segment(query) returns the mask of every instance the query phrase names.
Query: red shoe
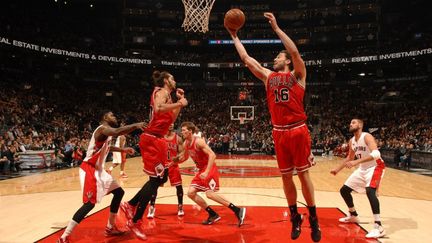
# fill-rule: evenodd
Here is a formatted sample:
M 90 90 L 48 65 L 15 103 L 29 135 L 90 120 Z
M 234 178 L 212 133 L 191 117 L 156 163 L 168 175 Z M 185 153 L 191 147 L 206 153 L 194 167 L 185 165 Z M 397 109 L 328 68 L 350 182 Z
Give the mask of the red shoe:
M 147 238 L 141 226 L 142 226 L 142 221 L 140 220 L 134 224 L 132 220 L 128 220 L 128 221 L 126 225 L 134 234 L 138 239 L 143 240 L 147 240 Z
M 55 242 L 58 243 L 69 243 L 70 242 L 69 239 L 68 235 L 65 239 L 61 238 L 60 238 Z
M 124 213 L 125 215 L 127 220 L 131 220 L 134 216 L 135 210 L 137 208 L 131 205 L 127 202 L 123 202 L 120 204 L 120 208 Z
M 115 226 L 111 227 L 113 228 L 108 228 L 106 225 L 105 232 L 105 236 L 108 237 L 113 236 L 117 236 L 125 234 L 128 231 L 124 231 L 120 230 Z
M 127 173 L 123 173 L 123 175 L 122 173 L 120 177 L 123 178 L 127 178 L 129 177 L 125 174 Z

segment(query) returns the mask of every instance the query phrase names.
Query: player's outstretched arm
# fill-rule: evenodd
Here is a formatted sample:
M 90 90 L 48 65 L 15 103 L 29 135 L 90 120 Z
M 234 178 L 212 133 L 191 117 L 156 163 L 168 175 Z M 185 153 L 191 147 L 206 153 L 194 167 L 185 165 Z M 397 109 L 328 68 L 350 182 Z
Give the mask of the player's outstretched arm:
M 330 171 L 331 174 L 335 175 L 344 168 L 346 167 L 346 163 L 350 161 L 354 160 L 355 156 L 355 152 L 353 150 L 351 146 L 351 139 L 348 144 L 349 149 L 347 157 L 335 168 Z
M 240 40 L 237 35 L 237 31 L 231 30 L 227 28 L 226 28 L 228 32 L 229 32 L 234 43 L 236 49 L 241 59 L 252 73 L 266 85 L 267 79 L 271 71 L 261 66 L 261 64 L 254 59 L 255 58 L 250 57 Z
M 121 147 L 110 146 L 110 151 L 113 152 L 117 152 L 126 153 L 130 155 L 132 155 L 136 152 L 135 151 L 133 148 L 129 147 L 119 148 Z
M 275 16 L 271 13 L 267 12 L 263 14 L 268 20 L 272 28 L 278 36 L 282 42 L 287 51 L 290 53 L 294 68 L 294 74 L 299 80 L 305 84 L 306 76 L 306 68 L 303 60 L 295 44 L 291 39 L 285 32 L 281 30 L 277 23 Z
M 147 123 L 141 122 L 140 123 L 136 123 L 124 126 L 118 128 L 114 128 L 105 126 L 103 126 L 99 129 L 96 132 L 96 139 L 98 139 L 101 135 L 104 136 L 117 136 L 127 134 L 137 129 L 141 129 L 142 130 L 145 128 L 146 124 Z
M 182 163 L 188 159 L 189 157 L 189 156 L 185 149 L 184 149 L 186 145 L 185 146 L 186 141 L 179 140 L 177 141 L 181 143 L 178 143 L 178 154 L 177 156 L 173 158 L 173 162 L 177 164 Z

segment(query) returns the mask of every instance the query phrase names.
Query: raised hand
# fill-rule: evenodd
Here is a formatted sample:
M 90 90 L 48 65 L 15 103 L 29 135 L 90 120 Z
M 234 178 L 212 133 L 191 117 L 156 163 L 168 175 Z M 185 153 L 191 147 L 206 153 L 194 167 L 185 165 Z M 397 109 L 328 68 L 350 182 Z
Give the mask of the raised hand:
M 269 12 L 265 12 L 264 15 L 265 18 L 267 18 L 272 28 L 275 29 L 279 28 L 277 24 L 277 22 L 275 16 L 274 17 L 273 13 Z
M 184 98 L 184 90 L 180 88 L 177 88 L 176 91 L 176 95 L 178 99 Z
M 177 101 L 177 102 L 181 104 L 183 108 L 184 107 L 188 105 L 188 102 L 186 98 L 182 98 Z
M 237 34 L 238 30 L 230 29 L 225 25 L 225 24 L 224 22 L 224 26 L 226 29 L 230 34 L 233 38 L 237 37 Z

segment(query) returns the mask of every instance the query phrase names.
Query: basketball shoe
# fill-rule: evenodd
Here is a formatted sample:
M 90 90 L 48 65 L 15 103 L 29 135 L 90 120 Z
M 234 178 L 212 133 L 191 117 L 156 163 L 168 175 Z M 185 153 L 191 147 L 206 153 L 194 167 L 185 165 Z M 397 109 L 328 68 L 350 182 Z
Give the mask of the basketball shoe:
M 127 220 L 131 219 L 134 217 L 135 209 L 137 208 L 131 205 L 127 202 L 123 202 L 120 204 L 120 208 L 124 213 L 125 215 Z
M 137 238 L 142 240 L 146 240 L 147 238 L 142 228 L 142 222 L 143 221 L 139 220 L 135 223 L 131 220 L 128 220 L 126 224 L 127 228 L 132 231 Z
M 126 231 L 122 231 L 120 230 L 115 226 L 114 226 L 110 228 L 109 229 L 107 225 L 104 233 L 106 237 L 122 235 L 122 234 L 126 233 Z
M 246 214 L 246 208 L 240 208 L 239 212 L 236 213 L 236 215 L 238 219 L 238 226 L 239 228 L 242 224 L 243 226 L 245 216 Z
M 321 239 L 321 233 L 318 222 L 318 218 L 317 217 L 313 217 L 309 216 L 309 220 L 311 229 L 311 237 L 314 242 L 319 242 Z
M 370 231 L 369 232 L 366 236 L 366 238 L 380 238 L 384 236 L 385 236 L 385 232 L 384 228 L 380 225 L 376 223 L 374 223 L 374 228 Z
M 178 214 L 176 215 L 180 216 L 184 216 L 184 214 L 185 214 L 183 209 L 183 205 L 179 204 L 181 205 L 178 205 Z
M 291 235 L 291 239 L 295 240 L 296 239 L 300 236 L 301 232 L 301 225 L 303 221 L 303 215 L 299 214 L 297 214 L 291 217 L 292 228 Z
M 58 243 L 69 243 L 70 242 L 69 237 L 68 235 L 67 237 L 63 239 L 64 238 L 60 238 L 55 242 Z
M 339 218 L 339 222 L 344 223 L 359 223 L 359 220 L 357 216 L 349 215 L 349 216 L 341 218 Z
M 149 219 L 153 219 L 154 217 L 156 208 L 154 206 L 150 206 L 148 212 L 147 218 Z
M 208 219 L 202 222 L 202 224 L 206 225 L 210 225 L 220 220 L 222 218 L 217 214 L 213 215 L 215 216 L 211 216 L 209 215 Z

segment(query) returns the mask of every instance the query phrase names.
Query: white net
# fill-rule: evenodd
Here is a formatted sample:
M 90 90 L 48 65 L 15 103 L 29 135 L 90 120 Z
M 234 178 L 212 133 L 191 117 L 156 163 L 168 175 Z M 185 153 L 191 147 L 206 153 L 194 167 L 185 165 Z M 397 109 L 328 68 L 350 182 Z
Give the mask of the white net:
M 215 0 L 182 0 L 185 10 L 185 18 L 183 22 L 182 26 L 184 30 L 190 32 L 189 31 L 206 33 L 210 29 L 208 29 L 210 13 L 213 6 Z

